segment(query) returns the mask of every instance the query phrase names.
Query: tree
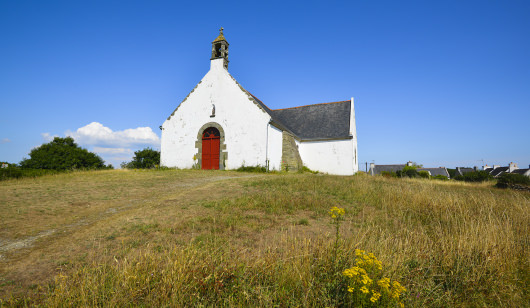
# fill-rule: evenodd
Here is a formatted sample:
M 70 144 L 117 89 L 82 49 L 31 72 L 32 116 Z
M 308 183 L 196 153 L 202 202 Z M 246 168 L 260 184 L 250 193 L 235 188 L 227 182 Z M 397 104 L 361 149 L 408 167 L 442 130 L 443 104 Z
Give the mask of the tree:
M 31 150 L 29 159 L 23 159 L 20 163 L 20 167 L 28 169 L 46 169 L 59 170 L 80 169 L 84 168 L 91 169 L 100 169 L 105 168 L 104 162 L 98 155 L 80 147 L 75 143 L 73 138 L 69 137 L 64 138 L 56 137 L 52 141 Z
M 127 163 L 122 163 L 121 166 L 122 168 L 139 169 L 153 168 L 160 165 L 160 152 L 149 148 L 144 148 L 143 150 L 135 151 L 134 156 L 132 161 Z

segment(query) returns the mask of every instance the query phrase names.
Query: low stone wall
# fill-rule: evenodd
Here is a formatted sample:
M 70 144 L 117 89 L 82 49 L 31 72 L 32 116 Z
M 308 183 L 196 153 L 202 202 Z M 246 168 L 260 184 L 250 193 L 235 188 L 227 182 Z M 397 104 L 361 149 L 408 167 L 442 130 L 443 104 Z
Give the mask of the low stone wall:
M 526 191 L 530 192 L 530 187 L 528 186 L 521 185 L 517 184 L 512 184 L 508 186 L 510 187 L 509 188 L 516 190 L 522 191 Z

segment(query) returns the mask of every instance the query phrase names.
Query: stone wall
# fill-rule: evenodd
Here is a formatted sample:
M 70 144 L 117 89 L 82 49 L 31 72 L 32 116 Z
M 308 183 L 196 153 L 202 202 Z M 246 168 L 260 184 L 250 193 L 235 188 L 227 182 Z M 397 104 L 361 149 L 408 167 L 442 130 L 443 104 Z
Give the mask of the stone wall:
M 298 147 L 292 134 L 287 132 L 283 131 L 282 136 L 282 170 L 289 171 L 298 171 L 303 167 L 303 163 L 300 155 L 298 149 Z

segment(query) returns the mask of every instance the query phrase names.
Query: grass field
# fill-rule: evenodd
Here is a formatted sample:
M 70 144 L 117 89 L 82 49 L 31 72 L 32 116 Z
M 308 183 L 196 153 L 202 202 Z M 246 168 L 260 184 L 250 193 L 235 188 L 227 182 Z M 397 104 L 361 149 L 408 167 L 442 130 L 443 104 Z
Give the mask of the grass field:
M 108 170 L 79 172 L 0 182 L 0 306 L 137 306 L 338 306 L 359 305 L 361 300 L 346 290 L 348 281 L 341 272 L 355 264 L 355 249 L 363 249 L 374 254 L 383 264 L 382 275 L 400 282 L 407 290 L 400 299 L 406 306 L 417 307 L 489 306 L 528 307 L 530 283 L 530 193 L 497 189 L 485 184 L 360 176 L 347 177 L 307 174 L 266 174 L 218 171 L 181 170 L 149 171 Z M 344 208 L 346 213 L 339 227 L 339 241 L 328 211 L 333 206 Z M 396 303 L 381 301 L 362 303 L 368 305 L 392 306 Z

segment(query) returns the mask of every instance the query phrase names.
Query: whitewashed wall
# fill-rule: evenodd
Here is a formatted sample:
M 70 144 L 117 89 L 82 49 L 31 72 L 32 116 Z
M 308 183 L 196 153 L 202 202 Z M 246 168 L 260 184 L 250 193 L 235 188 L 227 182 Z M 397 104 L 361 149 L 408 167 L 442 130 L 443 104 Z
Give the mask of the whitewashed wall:
M 299 143 L 299 152 L 303 162 L 309 169 L 326 173 L 340 175 L 351 175 L 358 171 L 354 167 L 354 161 L 353 152 L 354 148 L 352 139 L 346 139 L 344 140 L 316 141 L 307 142 L 307 141 Z
M 350 116 L 350 135 L 352 136 L 352 140 L 353 166 L 353 173 L 359 172 L 358 171 L 358 147 L 356 128 L 356 121 L 354 103 L 354 98 L 352 97 L 350 103 L 351 101 Z
M 272 125 L 269 125 L 268 146 L 268 150 L 269 170 L 274 170 L 281 171 L 282 151 L 282 145 L 283 139 L 281 130 Z
M 224 129 L 225 137 L 226 151 L 228 155 L 226 162 L 226 169 L 235 169 L 243 165 L 251 166 L 258 165 L 265 166 L 267 157 L 267 134 L 270 134 L 269 139 L 277 139 L 268 127 L 270 116 L 255 104 L 239 86 L 223 66 L 223 59 L 211 60 L 211 68 L 195 89 L 181 104 L 171 118 L 163 123 L 161 146 L 161 165 L 169 167 L 190 168 L 195 164 L 193 158 L 197 151 L 195 144 L 200 128 L 208 122 L 216 122 Z M 215 117 L 210 117 L 213 103 L 216 109 Z M 269 156 L 276 158 L 271 147 Z

